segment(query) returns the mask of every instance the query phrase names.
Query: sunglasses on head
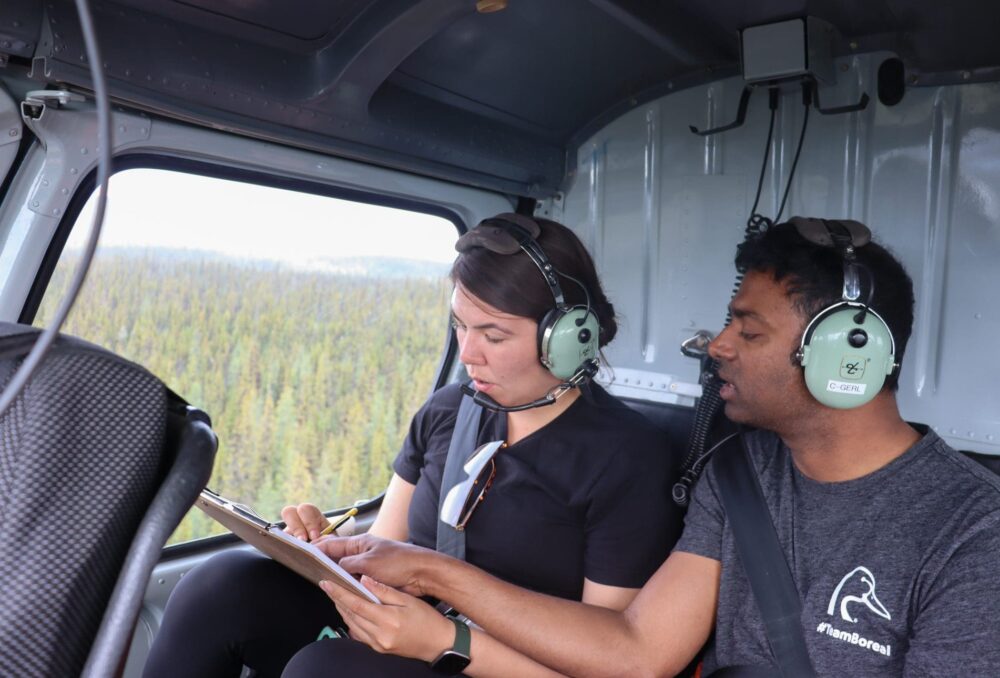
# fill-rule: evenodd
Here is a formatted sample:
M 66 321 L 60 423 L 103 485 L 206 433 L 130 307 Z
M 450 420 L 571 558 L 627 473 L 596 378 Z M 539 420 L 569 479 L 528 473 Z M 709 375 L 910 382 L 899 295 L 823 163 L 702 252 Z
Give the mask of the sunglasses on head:
M 441 507 L 440 520 L 459 531 L 463 530 L 477 507 L 484 499 L 496 475 L 495 454 L 506 445 L 502 440 L 485 443 L 477 449 L 463 466 L 465 479 L 448 490 Z

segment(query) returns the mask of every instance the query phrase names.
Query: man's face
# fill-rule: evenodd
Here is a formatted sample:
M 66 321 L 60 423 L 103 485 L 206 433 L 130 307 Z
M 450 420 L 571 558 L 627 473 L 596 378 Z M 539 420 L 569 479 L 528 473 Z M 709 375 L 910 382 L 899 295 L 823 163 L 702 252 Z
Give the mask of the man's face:
M 733 320 L 710 344 L 708 353 L 720 363 L 719 376 L 725 383 L 720 391 L 726 414 L 731 420 L 778 432 L 813 412 L 818 405 L 806 389 L 801 367 L 793 364 L 792 355 L 796 351 L 807 320 L 795 309 L 783 283 L 777 283 L 769 273 L 748 272 L 730 305 Z

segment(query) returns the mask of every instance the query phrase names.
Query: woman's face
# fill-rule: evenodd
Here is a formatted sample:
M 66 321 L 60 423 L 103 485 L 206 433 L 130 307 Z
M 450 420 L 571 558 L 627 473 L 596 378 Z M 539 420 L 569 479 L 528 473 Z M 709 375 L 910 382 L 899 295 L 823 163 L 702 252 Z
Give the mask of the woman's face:
M 476 297 L 457 284 L 452 297 L 452 316 L 460 351 L 459 358 L 466 368 L 476 390 L 488 395 L 502 405 L 511 406 L 533 401 L 561 382 L 540 363 L 537 347 L 537 334 L 538 324 L 535 320 L 502 312 Z

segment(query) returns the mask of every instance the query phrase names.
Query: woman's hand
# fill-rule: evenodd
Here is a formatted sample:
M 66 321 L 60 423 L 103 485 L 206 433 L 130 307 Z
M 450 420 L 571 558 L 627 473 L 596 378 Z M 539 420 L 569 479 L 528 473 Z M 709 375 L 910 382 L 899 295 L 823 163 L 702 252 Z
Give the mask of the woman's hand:
M 317 506 L 309 503 L 285 506 L 281 512 L 281 516 L 286 524 L 285 531 L 304 541 L 312 541 L 320 537 L 320 532 L 330 523 Z
M 351 574 L 362 574 L 416 596 L 428 595 L 425 585 L 421 580 L 422 575 L 449 558 L 430 549 L 364 534 L 352 537 L 326 537 L 314 544 Z
M 382 606 L 372 603 L 338 585 L 328 581 L 320 582 L 320 586 L 332 600 L 350 630 L 349 637 L 364 643 L 379 653 L 388 653 L 430 662 L 444 650 L 452 647 L 455 636 L 454 624 L 425 602 L 365 576 L 361 583 L 383 602 Z

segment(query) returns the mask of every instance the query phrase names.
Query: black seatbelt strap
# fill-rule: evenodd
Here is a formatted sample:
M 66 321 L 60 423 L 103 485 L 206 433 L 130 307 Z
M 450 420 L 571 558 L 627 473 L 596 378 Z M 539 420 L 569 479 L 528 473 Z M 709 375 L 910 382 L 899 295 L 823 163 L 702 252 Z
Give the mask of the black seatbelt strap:
M 763 620 L 770 647 L 780 675 L 786 678 L 816 676 L 810 662 L 801 623 L 801 605 L 797 589 L 778 539 L 758 478 L 752 467 L 743 434 L 733 434 L 713 460 L 721 498 L 727 517 L 732 527 L 738 552 Z
M 463 464 L 475 450 L 480 420 L 483 408 L 473 402 L 473 398 L 463 395 L 458 411 L 443 473 L 438 508 L 436 551 L 463 560 L 465 559 L 465 533 L 443 522 L 440 517 L 442 506 L 448 490 L 462 480 Z

